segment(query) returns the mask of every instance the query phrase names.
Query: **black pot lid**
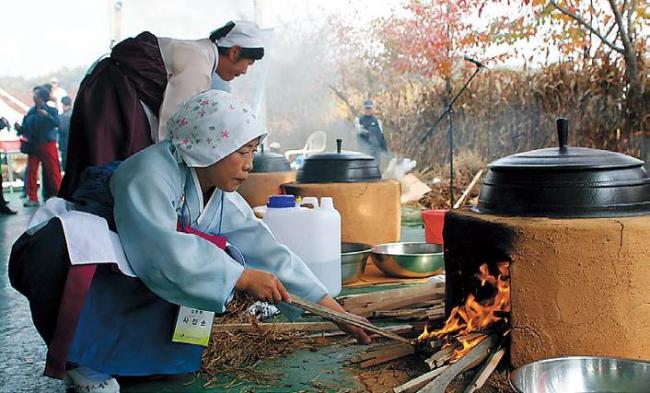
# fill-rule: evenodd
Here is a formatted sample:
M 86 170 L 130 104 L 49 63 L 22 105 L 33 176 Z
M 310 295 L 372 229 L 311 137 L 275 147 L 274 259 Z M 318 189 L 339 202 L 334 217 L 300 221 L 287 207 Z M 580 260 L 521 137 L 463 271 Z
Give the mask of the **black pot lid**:
M 336 152 L 327 152 L 317 153 L 305 158 L 305 162 L 310 161 L 318 161 L 322 160 L 327 161 L 347 161 L 354 160 L 369 161 L 373 161 L 374 157 L 355 151 L 341 150 Z
M 487 166 L 494 170 L 528 170 L 532 169 L 554 171 L 590 170 L 599 169 L 621 169 L 633 167 L 638 167 L 643 165 L 643 161 L 623 154 L 604 150 L 576 147 L 567 147 L 564 149 L 550 148 L 535 150 L 506 157 L 495 161 Z
M 264 145 L 262 144 L 259 151 L 255 154 L 253 161 L 253 166 L 252 173 L 282 172 L 291 170 L 289 161 L 281 154 L 270 152 L 264 150 Z
M 306 158 L 302 166 L 298 171 L 296 179 L 297 183 L 332 183 L 371 182 L 381 180 L 381 175 L 377 163 L 373 157 L 359 152 L 342 150 L 342 140 L 337 138 L 337 152 L 329 152 L 317 153 Z
M 641 160 L 623 154 L 601 150 L 566 146 L 568 131 L 568 123 L 566 119 L 557 119 L 559 148 L 542 149 L 513 155 L 498 160 L 488 165 L 489 170 L 483 182 L 478 204 L 474 209 L 476 212 L 510 216 L 583 217 L 609 217 L 650 214 L 650 182 Z

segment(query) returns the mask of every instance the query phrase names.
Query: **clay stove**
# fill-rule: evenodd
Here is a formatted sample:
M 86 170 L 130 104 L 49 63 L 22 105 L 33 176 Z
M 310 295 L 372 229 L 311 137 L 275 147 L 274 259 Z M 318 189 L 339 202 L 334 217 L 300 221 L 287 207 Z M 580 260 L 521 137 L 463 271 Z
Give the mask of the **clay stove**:
M 447 300 L 447 312 L 464 302 L 468 293 L 475 293 L 479 299 L 492 296 L 474 277 L 485 262 L 491 274 L 497 274 L 497 262 L 510 261 L 511 293 L 511 364 L 516 367 L 544 358 L 585 355 L 650 360 L 650 200 L 650 183 L 641 161 L 621 154 L 592 149 L 570 148 L 566 146 L 566 121 L 559 120 L 558 125 L 560 149 L 544 149 L 507 157 L 491 164 L 482 189 L 478 206 L 472 210 L 458 210 L 447 213 L 444 229 Z

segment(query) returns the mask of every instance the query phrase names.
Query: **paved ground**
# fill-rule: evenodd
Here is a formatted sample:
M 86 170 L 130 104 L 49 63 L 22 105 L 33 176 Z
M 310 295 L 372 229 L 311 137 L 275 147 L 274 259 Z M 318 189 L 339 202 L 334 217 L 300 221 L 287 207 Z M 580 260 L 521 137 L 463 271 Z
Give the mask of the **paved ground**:
M 28 304 L 24 298 L 10 286 L 6 268 L 11 246 L 26 228 L 35 208 L 22 208 L 22 202 L 17 193 L 11 194 L 5 193 L 5 197 L 10 203 L 10 207 L 19 213 L 14 216 L 0 216 L 0 260 L 5 264 L 0 271 L 0 358 L 0 392 L 13 393 L 53 393 L 66 391 L 62 382 L 42 376 L 46 348 L 32 324 Z M 343 368 L 344 363 L 357 350 L 353 347 L 326 347 L 314 352 L 306 351 L 298 352 L 286 358 L 274 360 L 261 365 L 270 369 L 283 370 L 286 376 L 272 388 L 238 386 L 228 390 L 218 387 L 206 390 L 200 382 L 191 382 L 191 377 L 186 376 L 170 379 L 122 386 L 122 392 L 216 392 L 229 391 L 236 392 L 247 391 L 251 388 L 258 392 L 268 391 L 272 392 L 315 391 L 313 380 L 326 386 L 344 386 L 346 390 L 357 391 L 362 389 L 349 371 Z M 422 226 L 403 227 L 403 240 L 422 241 L 424 237 Z
M 32 324 L 28 304 L 24 297 L 14 290 L 9 283 L 6 266 L 12 244 L 22 233 L 26 228 L 35 208 L 22 208 L 23 199 L 19 198 L 17 192 L 12 195 L 5 193 L 5 198 L 10 201 L 10 207 L 19 213 L 14 216 L 0 216 L 0 259 L 4 264 L 0 271 L 0 337 L 0 392 L 14 393 L 23 392 L 27 393 L 40 392 L 64 392 L 62 383 L 42 376 L 43 367 L 46 351 L 46 347 Z

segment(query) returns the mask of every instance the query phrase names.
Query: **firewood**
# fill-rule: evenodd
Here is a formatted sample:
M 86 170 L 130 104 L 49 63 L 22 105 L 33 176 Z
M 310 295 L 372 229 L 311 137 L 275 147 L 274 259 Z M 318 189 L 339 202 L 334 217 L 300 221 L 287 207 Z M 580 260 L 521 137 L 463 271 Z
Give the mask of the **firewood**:
M 419 392 L 424 393 L 444 393 L 447 387 L 452 380 L 461 373 L 475 367 L 486 359 L 492 349 L 496 346 L 498 339 L 495 335 L 491 335 L 483 340 L 455 363 L 452 364 L 434 380 L 422 388 Z
M 396 359 L 410 355 L 415 353 L 415 347 L 411 345 L 399 343 L 393 343 L 395 344 L 382 345 L 371 349 L 363 353 L 356 355 L 351 359 L 352 363 L 359 363 L 360 367 L 364 368 L 375 365 L 384 363 Z
M 371 316 L 375 318 L 392 318 L 404 320 L 413 319 L 428 319 L 430 320 L 444 318 L 445 314 L 444 307 L 438 307 L 436 308 L 427 308 L 405 309 L 381 311 L 374 311 Z
M 425 360 L 425 362 L 429 367 L 431 369 L 439 368 L 449 361 L 452 356 L 454 351 L 463 347 L 459 343 L 455 342 L 444 347 Z
M 492 353 L 484 364 L 482 368 L 474 377 L 472 381 L 465 390 L 464 393 L 473 393 L 482 387 L 496 368 L 505 354 L 506 353 L 506 349 L 502 343 L 497 350 Z
M 447 369 L 450 366 L 445 366 L 432 370 L 399 386 L 395 387 L 393 390 L 394 393 L 415 393 L 420 389 Z
M 440 298 L 441 299 L 436 299 L 428 301 L 417 303 L 412 304 L 407 306 L 404 307 L 406 308 L 413 308 L 434 307 L 443 307 L 444 309 L 445 304 L 444 299 Z
M 248 323 L 226 324 L 214 324 L 212 331 L 213 333 L 224 332 L 243 332 L 263 330 L 273 330 L 279 332 L 299 331 L 308 332 L 329 332 L 339 330 L 339 327 L 335 324 L 331 322 L 297 322 L 293 323 L 260 323 L 254 324 Z
M 370 316 L 375 311 L 384 311 L 402 308 L 414 304 L 435 300 L 440 300 L 442 305 L 444 294 L 444 283 L 428 283 L 412 287 L 380 291 L 371 293 L 344 297 L 338 299 L 345 308 L 350 312 L 363 316 Z
M 359 305 L 377 302 L 380 301 L 391 298 L 399 298 L 423 291 L 429 291 L 435 295 L 444 295 L 444 290 L 445 286 L 444 282 L 428 282 L 423 284 L 413 285 L 409 285 L 408 287 L 402 288 L 384 290 L 367 293 L 343 296 L 336 298 L 343 304 L 354 304 Z M 432 296 L 432 298 L 438 298 L 442 296 Z
M 291 305 L 295 306 L 335 322 L 344 323 L 358 327 L 370 332 L 378 334 L 385 337 L 411 345 L 415 344 L 408 339 L 391 332 L 382 329 L 377 327 L 355 315 L 345 312 L 338 312 L 315 303 L 310 302 L 294 295 L 291 295 L 292 299 Z
M 429 339 L 429 344 L 432 349 L 440 348 L 446 344 L 452 342 L 467 341 L 471 341 L 481 336 L 489 336 L 494 331 L 488 330 L 477 330 L 467 334 L 461 334 L 449 337 L 450 336 L 446 336 L 441 338 L 433 339 Z
M 399 335 L 403 335 L 409 333 L 419 332 L 420 331 L 409 324 L 399 324 L 401 325 L 396 325 L 380 326 L 383 330 L 394 333 Z M 322 331 L 319 333 L 312 334 L 306 337 L 331 337 L 338 336 L 347 335 L 348 333 L 338 330 L 332 331 Z M 371 334 L 370 337 L 378 338 L 382 336 L 380 336 L 375 334 Z

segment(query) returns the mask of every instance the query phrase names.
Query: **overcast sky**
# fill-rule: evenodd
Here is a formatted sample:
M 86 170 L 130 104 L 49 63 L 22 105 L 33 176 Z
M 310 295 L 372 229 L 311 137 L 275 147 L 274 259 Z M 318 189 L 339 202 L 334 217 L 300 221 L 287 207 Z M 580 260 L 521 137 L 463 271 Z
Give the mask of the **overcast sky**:
M 42 75 L 65 66 L 72 67 L 90 64 L 108 50 L 113 30 L 113 16 L 116 0 L 0 0 L 1 20 L 0 46 L 2 57 L 0 61 L 0 76 L 19 76 L 32 77 Z M 148 30 L 159 36 L 169 36 L 177 38 L 204 38 L 213 29 L 232 19 L 255 19 L 255 9 L 254 0 L 122 0 L 122 38 L 133 36 L 144 30 Z M 277 25 L 332 12 L 357 14 L 359 23 L 363 23 L 375 17 L 389 14 L 391 8 L 402 0 L 378 1 L 344 0 L 257 0 L 264 27 L 273 27 Z

